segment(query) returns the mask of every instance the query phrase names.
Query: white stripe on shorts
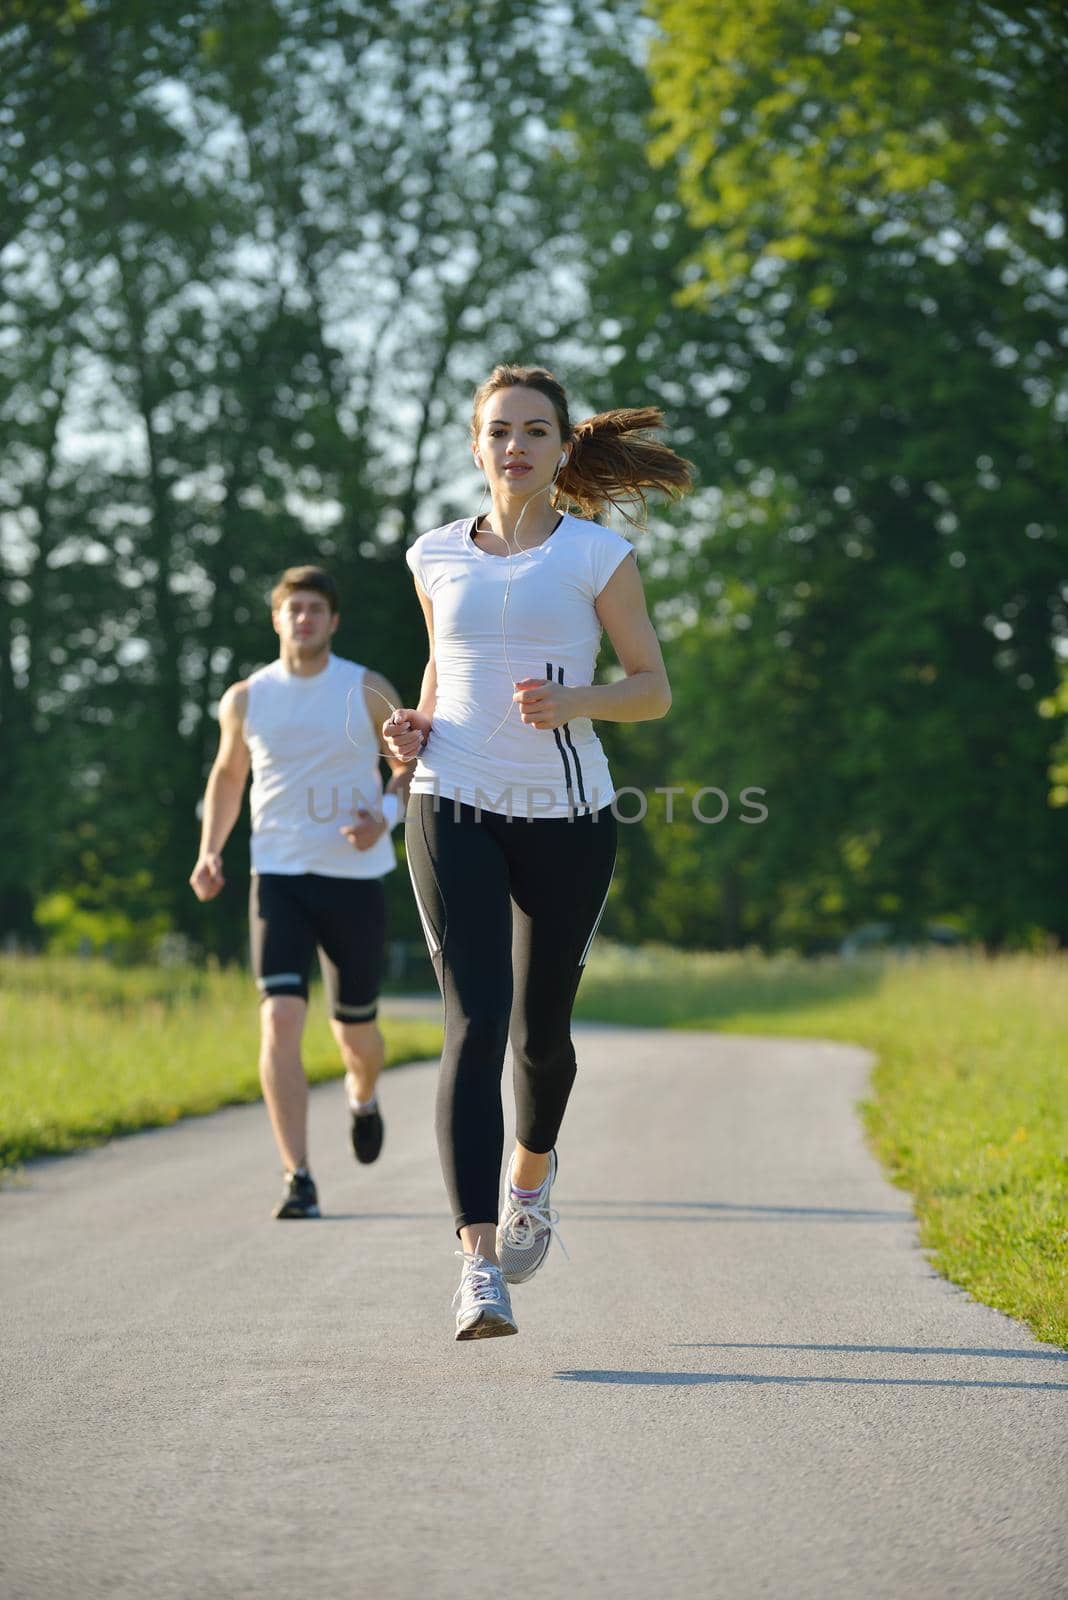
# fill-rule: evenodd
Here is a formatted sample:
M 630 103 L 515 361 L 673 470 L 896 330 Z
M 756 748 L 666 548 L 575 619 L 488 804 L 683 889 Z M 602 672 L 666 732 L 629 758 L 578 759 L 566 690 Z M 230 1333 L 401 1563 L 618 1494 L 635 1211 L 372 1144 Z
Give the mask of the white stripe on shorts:
M 369 1017 L 375 1012 L 378 1002 L 376 1000 L 360 1006 L 345 1005 L 338 1003 L 333 1008 L 336 1019 L 344 1021 L 358 1021 Z

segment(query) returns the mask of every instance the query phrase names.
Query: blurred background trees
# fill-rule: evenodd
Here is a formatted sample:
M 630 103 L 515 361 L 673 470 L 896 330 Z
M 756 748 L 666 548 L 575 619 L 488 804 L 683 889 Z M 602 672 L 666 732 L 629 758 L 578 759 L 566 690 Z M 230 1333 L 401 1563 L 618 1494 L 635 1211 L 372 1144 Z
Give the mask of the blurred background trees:
M 337 575 L 345 602 L 337 646 L 416 693 L 425 647 L 402 550 L 422 527 L 474 508 L 480 486 L 464 451 L 471 390 L 497 359 L 545 361 L 570 384 L 577 412 L 651 401 L 666 409 L 672 440 L 699 465 L 700 492 L 635 537 L 676 691 L 666 722 L 604 729 L 618 782 L 649 791 L 648 819 L 625 829 L 610 933 L 690 945 L 825 948 L 865 921 L 947 922 L 993 946 L 1067 938 L 1065 776 L 1064 351 L 1065 15 L 1054 5 L 805 4 L 671 0 L 591 6 L 470 3 L 187 4 L 162 17 L 124 0 L 61 4 L 20 0 L 2 34 L 0 669 L 5 825 L 0 847 L 0 935 L 100 938 L 133 953 L 167 929 L 228 957 L 244 947 L 243 840 L 230 845 L 226 897 L 205 913 L 186 887 L 221 689 L 274 654 L 265 597 L 284 565 L 318 559 Z M 690 796 L 715 786 L 730 802 L 722 822 L 694 821 Z M 393 875 L 394 927 L 418 935 L 402 874 Z M 745 788 L 762 788 L 767 820 L 743 821 Z M 671 827 L 655 788 L 681 786 Z

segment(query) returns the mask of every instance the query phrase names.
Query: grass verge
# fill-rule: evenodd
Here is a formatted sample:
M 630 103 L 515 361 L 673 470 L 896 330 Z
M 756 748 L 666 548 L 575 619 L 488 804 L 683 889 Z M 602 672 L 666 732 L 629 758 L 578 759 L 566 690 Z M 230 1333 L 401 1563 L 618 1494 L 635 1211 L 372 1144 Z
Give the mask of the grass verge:
M 669 950 L 626 953 L 603 948 L 583 982 L 578 1015 L 636 1024 L 837 1039 L 866 1046 L 876 1055 L 871 1097 L 861 1108 L 871 1143 L 892 1179 L 913 1195 L 924 1245 L 938 1270 L 980 1300 L 1028 1323 L 1038 1338 L 1068 1347 L 1068 958 L 1063 956 L 936 954 L 902 960 L 818 961 L 745 955 L 685 955 Z
M 0 1035 L 4 1047 L 0 1070 L 0 1169 L 40 1156 L 68 1152 L 126 1133 L 260 1098 L 257 1064 L 258 1028 L 255 998 L 247 977 L 235 972 L 111 968 L 102 962 L 0 958 Z M 438 1055 L 441 1029 L 429 1023 L 383 1021 L 388 1065 Z M 342 1075 L 338 1053 L 322 1009 L 313 999 L 306 1036 L 305 1066 L 313 1083 Z

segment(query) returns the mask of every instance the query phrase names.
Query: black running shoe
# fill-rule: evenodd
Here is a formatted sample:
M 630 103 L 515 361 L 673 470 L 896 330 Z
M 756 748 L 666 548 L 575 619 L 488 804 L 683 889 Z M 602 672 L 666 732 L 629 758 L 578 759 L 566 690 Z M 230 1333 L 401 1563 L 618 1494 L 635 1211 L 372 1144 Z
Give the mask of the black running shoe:
M 319 1218 L 321 1214 L 319 1207 L 316 1186 L 309 1173 L 286 1172 L 286 1191 L 281 1201 L 272 1214 L 275 1219 L 298 1219 Z
M 378 1158 L 382 1148 L 384 1136 L 384 1128 L 382 1118 L 377 1106 L 363 1113 L 351 1112 L 351 1140 L 356 1160 L 363 1164 L 370 1164 Z

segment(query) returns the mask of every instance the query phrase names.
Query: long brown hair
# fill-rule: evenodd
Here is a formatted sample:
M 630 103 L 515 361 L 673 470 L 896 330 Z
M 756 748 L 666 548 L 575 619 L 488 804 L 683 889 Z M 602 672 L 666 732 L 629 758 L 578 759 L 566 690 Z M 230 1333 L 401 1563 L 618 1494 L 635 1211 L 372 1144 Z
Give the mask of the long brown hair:
M 647 491 L 658 490 L 676 499 L 693 487 L 694 466 L 667 446 L 646 436 L 649 431 L 664 427 L 663 412 L 657 407 L 621 408 L 594 415 L 572 426 L 564 387 L 547 368 L 499 364 L 476 391 L 471 424 L 473 438 L 477 439 L 483 406 L 492 394 L 502 389 L 519 386 L 537 390 L 546 396 L 554 407 L 563 441 L 573 445 L 568 460 L 557 476 L 553 502 L 557 507 L 572 506 L 583 516 L 593 518 L 612 505 L 629 521 L 637 526 L 639 518 L 632 514 L 639 506 L 643 516 L 647 511 Z

